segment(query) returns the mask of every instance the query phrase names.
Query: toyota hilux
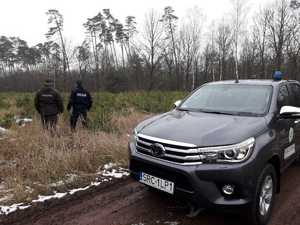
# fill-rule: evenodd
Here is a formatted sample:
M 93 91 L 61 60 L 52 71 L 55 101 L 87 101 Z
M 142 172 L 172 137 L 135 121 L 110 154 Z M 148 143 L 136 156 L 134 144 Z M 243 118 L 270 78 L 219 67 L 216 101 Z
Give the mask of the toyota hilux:
M 142 122 L 135 128 L 129 144 L 130 162 L 129 168 L 132 176 L 141 183 L 170 194 L 180 196 L 203 208 L 213 207 L 224 208 L 238 208 L 245 209 L 252 224 L 264 225 L 269 221 L 274 203 L 275 194 L 280 192 L 280 179 L 285 169 L 289 167 L 300 155 L 300 83 L 296 81 L 278 80 L 254 80 L 248 80 L 211 82 L 203 85 L 194 91 L 182 101 L 177 101 L 174 108 L 169 112 L 155 116 Z

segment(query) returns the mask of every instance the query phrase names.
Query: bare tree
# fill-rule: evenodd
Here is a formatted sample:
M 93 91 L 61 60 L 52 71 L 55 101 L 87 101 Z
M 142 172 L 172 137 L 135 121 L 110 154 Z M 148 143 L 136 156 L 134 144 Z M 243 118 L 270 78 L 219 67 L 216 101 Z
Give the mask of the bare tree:
M 117 24 L 121 23 L 111 14 L 111 13 L 110 9 L 103 9 L 103 12 L 105 20 L 106 26 L 105 33 L 105 37 L 104 41 L 108 46 L 109 44 L 111 55 L 112 61 L 114 62 L 116 67 L 118 67 L 118 58 L 116 53 L 115 38 L 116 35 L 113 34 L 116 32 Z
M 48 33 L 46 35 L 47 38 L 50 38 L 57 34 L 58 34 L 59 37 L 62 50 L 63 62 L 64 82 L 64 87 L 65 89 L 66 72 L 69 71 L 70 71 L 69 64 L 68 56 L 67 56 L 64 38 L 63 37 L 63 21 L 64 23 L 63 17 L 58 10 L 54 9 L 49 9 L 46 13 L 48 16 L 48 23 L 50 26 Z
M 179 52 L 181 53 L 180 63 L 182 68 L 182 74 L 184 75 L 183 80 L 183 88 L 186 90 L 194 89 L 196 80 L 196 70 L 194 67 L 199 59 L 200 55 L 200 51 L 202 34 L 202 24 L 204 17 L 201 12 L 199 8 L 189 9 L 187 18 L 181 26 L 179 35 L 179 42 L 180 48 Z M 192 79 L 190 80 L 190 74 Z M 190 82 L 191 86 L 189 87 Z
M 165 33 L 166 37 L 165 38 L 168 42 L 169 40 L 169 44 L 172 54 L 172 62 L 174 62 L 175 68 L 175 74 L 177 81 L 177 88 L 181 87 L 180 86 L 179 69 L 179 62 L 178 58 L 179 53 L 177 52 L 178 48 L 176 38 L 175 40 L 176 30 L 178 18 L 174 13 L 175 12 L 171 6 L 168 6 L 164 8 L 164 14 L 163 14 L 161 19 L 160 20 L 164 25 L 165 29 Z
M 241 49 L 240 64 L 241 71 L 240 76 L 241 77 L 245 79 L 252 78 L 256 78 L 256 74 L 253 72 L 256 71 L 256 58 L 258 50 L 258 48 L 255 42 L 253 37 L 250 35 L 246 35 L 242 43 Z
M 298 24 L 291 12 L 291 7 L 290 9 L 288 0 L 277 0 L 275 4 L 270 7 L 267 12 L 267 21 L 268 35 L 269 41 L 275 57 L 275 66 L 277 70 L 281 70 L 282 65 L 284 57 L 284 50 L 285 46 L 289 41 L 295 28 L 296 28 Z
M 15 58 L 14 47 L 13 41 L 11 39 L 4 36 L 1 36 L 0 39 L 0 56 L 1 66 L 3 73 L 7 72 L 8 69 L 8 72 L 12 72 L 14 65 Z
M 232 45 L 233 36 L 229 25 L 225 23 L 225 19 L 223 18 L 221 22 L 218 26 L 217 30 L 216 37 L 215 36 L 218 51 L 219 59 L 219 80 L 223 80 L 226 66 L 226 60 L 227 60 L 231 45 Z
M 239 47 L 241 35 L 243 31 L 243 27 L 246 15 L 246 0 L 231 0 L 233 8 L 232 14 L 233 16 L 233 29 L 234 33 L 233 38 L 234 47 L 235 63 L 235 75 L 237 81 L 239 78 L 238 64 L 239 56 Z
M 99 68 L 100 64 L 99 55 L 100 50 L 103 46 L 101 42 L 101 38 L 103 37 L 104 30 L 103 32 L 103 15 L 99 12 L 97 15 L 91 18 L 88 18 L 86 23 L 83 24 L 84 28 L 85 28 L 88 35 L 88 40 L 92 47 L 92 51 L 94 60 L 96 77 L 96 90 L 99 90 L 100 84 L 100 73 Z
M 142 33 L 142 37 L 143 39 L 141 43 L 141 55 L 146 64 L 146 68 L 148 69 L 149 80 L 150 80 L 148 88 L 150 91 L 153 87 L 154 83 L 154 78 L 156 70 L 157 70 L 163 56 L 162 54 L 162 50 L 163 46 L 162 47 L 163 39 L 163 27 L 160 21 L 160 17 L 153 9 L 147 13 L 145 19 L 144 28 L 144 32 Z
M 81 79 L 83 78 L 82 75 L 87 73 L 87 69 L 89 66 L 89 61 L 90 55 L 89 46 L 87 42 L 85 40 L 81 45 L 76 47 L 75 50 L 75 55 L 78 62 L 79 74 Z
M 52 41 L 46 41 L 48 42 L 38 44 L 36 47 L 39 52 L 41 56 L 41 61 L 43 65 L 43 69 L 42 72 L 46 73 L 49 78 L 53 77 L 54 81 L 54 85 L 56 86 L 56 82 L 58 73 L 61 69 L 61 47 L 56 43 Z
M 288 74 L 289 78 L 297 80 L 299 77 L 298 70 L 299 72 L 299 65 L 300 47 L 300 43 L 299 39 L 300 35 L 300 24 L 296 21 L 299 21 L 300 17 L 300 10 L 299 12 L 300 6 L 300 2 L 297 0 L 292 0 L 290 3 L 291 12 L 293 15 L 294 20 L 296 25 L 293 30 L 289 39 L 286 45 L 287 62 L 286 63 L 286 70 Z
M 267 36 L 268 16 L 268 9 L 264 8 L 254 15 L 254 25 L 252 30 L 253 34 L 253 40 L 258 49 L 259 58 L 260 66 L 260 74 L 263 78 L 267 78 L 266 67 L 266 61 L 267 41 Z
M 203 65 L 203 71 L 204 75 L 203 80 L 208 81 L 215 81 L 216 79 L 216 69 L 218 61 L 218 54 L 216 40 L 216 36 L 215 21 L 214 21 L 209 25 L 210 29 L 207 34 L 207 38 L 206 45 L 204 49 L 202 57 Z
M 127 16 L 125 20 L 125 29 L 124 29 L 126 48 L 125 48 L 127 55 L 127 59 L 128 57 L 129 61 L 132 55 L 131 51 L 131 47 L 134 35 L 137 33 L 137 29 L 136 24 L 137 26 L 136 18 L 133 16 Z

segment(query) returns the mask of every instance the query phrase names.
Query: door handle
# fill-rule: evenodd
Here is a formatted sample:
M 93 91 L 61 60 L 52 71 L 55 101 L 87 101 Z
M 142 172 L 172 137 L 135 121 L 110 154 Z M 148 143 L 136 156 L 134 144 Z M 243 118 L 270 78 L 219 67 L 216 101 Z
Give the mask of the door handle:
M 299 120 L 295 120 L 294 123 L 295 124 L 296 124 L 300 123 L 300 118 Z

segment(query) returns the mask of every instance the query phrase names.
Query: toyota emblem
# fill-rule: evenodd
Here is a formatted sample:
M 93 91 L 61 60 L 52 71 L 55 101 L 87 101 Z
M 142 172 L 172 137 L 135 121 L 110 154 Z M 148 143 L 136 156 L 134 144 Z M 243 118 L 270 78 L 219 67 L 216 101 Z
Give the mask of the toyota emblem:
M 156 157 L 163 157 L 165 154 L 165 149 L 163 145 L 158 143 L 154 143 L 156 144 L 151 145 L 152 155 Z

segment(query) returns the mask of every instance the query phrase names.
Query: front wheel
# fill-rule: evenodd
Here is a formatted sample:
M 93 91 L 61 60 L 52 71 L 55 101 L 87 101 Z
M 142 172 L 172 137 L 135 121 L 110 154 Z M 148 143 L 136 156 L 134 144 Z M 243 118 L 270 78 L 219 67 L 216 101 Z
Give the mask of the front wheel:
M 258 179 L 254 200 L 251 206 L 251 211 L 250 218 L 251 224 L 256 225 L 266 225 L 270 219 L 272 211 L 274 204 L 275 192 L 276 194 L 277 181 L 276 172 L 274 168 L 271 164 L 267 164 L 263 170 L 262 171 Z

